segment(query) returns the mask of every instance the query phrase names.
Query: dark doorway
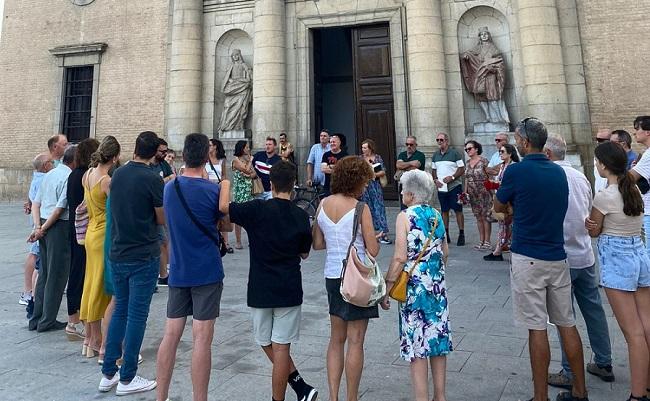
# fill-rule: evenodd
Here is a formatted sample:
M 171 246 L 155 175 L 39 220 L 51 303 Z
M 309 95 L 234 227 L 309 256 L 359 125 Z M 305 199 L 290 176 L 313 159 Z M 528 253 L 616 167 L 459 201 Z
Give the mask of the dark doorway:
M 366 139 L 372 139 L 376 144 L 376 151 L 383 159 L 386 167 L 389 184 L 384 190 L 385 199 L 397 199 L 397 186 L 393 179 L 395 164 L 395 138 L 389 28 L 388 24 L 366 26 L 326 28 L 313 30 L 314 90 L 314 140 L 318 142 L 318 134 L 323 127 L 333 132 L 342 132 L 346 137 L 348 154 L 360 154 L 360 142 Z

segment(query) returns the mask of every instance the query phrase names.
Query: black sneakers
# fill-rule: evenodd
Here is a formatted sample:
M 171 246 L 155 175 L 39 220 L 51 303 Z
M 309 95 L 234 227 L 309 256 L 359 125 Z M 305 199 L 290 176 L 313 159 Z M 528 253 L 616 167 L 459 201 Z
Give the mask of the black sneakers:
M 465 244 L 465 239 L 464 232 L 460 232 L 459 236 L 458 237 L 457 244 L 455 245 L 460 246 L 464 246 Z
M 163 286 L 167 287 L 168 286 L 168 282 L 169 276 L 165 277 L 159 277 L 157 283 L 158 286 Z
M 303 390 L 303 392 L 302 397 L 298 397 L 298 401 L 314 401 L 317 399 L 318 393 L 314 388 L 307 384 L 305 384 Z
M 502 255 L 501 254 L 497 255 L 493 254 L 494 253 L 490 253 L 486 255 L 482 258 L 486 261 L 503 261 L 504 259 Z

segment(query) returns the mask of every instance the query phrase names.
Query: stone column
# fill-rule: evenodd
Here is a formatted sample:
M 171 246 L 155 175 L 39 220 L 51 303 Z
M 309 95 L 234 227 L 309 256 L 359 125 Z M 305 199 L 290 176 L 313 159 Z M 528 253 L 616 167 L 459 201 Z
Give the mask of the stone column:
M 441 8 L 441 2 L 428 0 L 406 0 L 407 30 L 408 39 L 407 46 L 408 69 L 410 93 L 411 134 L 418 138 L 418 144 L 429 150 L 435 143 L 435 133 L 441 131 L 449 133 L 449 126 L 448 107 L 444 49 L 442 29 Z
M 280 132 L 286 130 L 286 83 L 285 36 L 285 0 L 256 0 L 254 12 L 254 35 L 253 42 L 254 46 L 253 63 L 253 101 L 252 108 L 253 148 L 258 149 L 262 148 L 266 137 L 271 135 L 277 138 Z
M 173 9 L 171 49 L 168 96 L 167 119 L 167 132 L 170 142 L 170 147 L 177 149 L 182 149 L 184 138 L 187 134 L 200 131 L 201 107 L 202 42 L 203 0 L 175 0 Z
M 520 36 L 521 56 L 523 65 L 525 98 L 524 111 L 524 116 L 533 116 L 539 118 L 547 124 L 549 131 L 561 134 L 570 142 L 571 138 L 570 120 L 567 90 L 559 26 L 558 13 L 555 0 L 518 0 L 518 16 Z

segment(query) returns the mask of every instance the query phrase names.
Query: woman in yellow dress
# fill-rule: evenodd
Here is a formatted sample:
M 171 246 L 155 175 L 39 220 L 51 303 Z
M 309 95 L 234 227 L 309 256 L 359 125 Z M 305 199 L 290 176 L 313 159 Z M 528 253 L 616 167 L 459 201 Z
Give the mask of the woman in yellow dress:
M 84 190 L 84 198 L 88 210 L 89 220 L 85 238 L 86 258 L 86 268 L 83 292 L 81 302 L 80 319 L 85 322 L 86 332 L 82 353 L 88 357 L 94 357 L 97 351 L 102 359 L 103 348 L 101 323 L 111 299 L 110 295 L 106 293 L 104 285 L 104 242 L 106 231 L 106 202 L 109 192 L 111 178 L 108 174 L 109 170 L 119 161 L 120 145 L 113 136 L 107 136 L 102 141 L 97 151 L 92 155 L 91 167 L 82 179 Z

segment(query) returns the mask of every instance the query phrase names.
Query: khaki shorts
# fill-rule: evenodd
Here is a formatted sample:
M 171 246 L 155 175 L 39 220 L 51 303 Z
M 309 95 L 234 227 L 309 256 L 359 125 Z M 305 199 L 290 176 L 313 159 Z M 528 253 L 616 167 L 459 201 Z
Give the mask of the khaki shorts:
M 532 330 L 547 330 L 547 322 L 563 327 L 570 327 L 575 326 L 575 320 L 572 305 L 570 270 L 566 260 L 556 261 L 546 261 L 532 258 L 518 254 L 512 252 L 511 261 L 511 284 L 515 322 L 520 326 Z
M 261 346 L 270 346 L 272 342 L 278 344 L 290 344 L 296 342 L 299 338 L 299 334 L 301 318 L 301 306 L 274 308 L 252 308 L 253 333 L 256 343 Z

